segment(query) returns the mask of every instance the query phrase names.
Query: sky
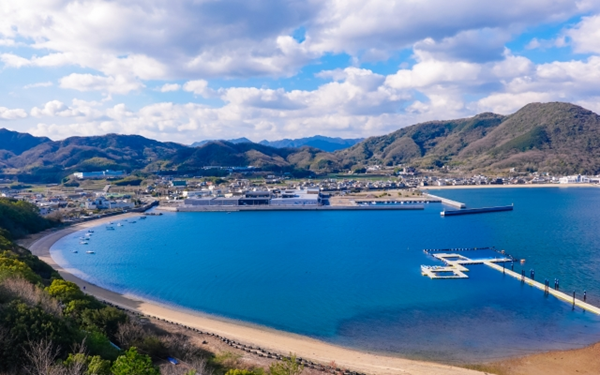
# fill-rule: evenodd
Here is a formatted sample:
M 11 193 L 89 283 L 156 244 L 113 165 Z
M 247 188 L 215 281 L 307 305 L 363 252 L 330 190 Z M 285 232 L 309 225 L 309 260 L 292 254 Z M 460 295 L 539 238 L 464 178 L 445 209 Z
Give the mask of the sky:
M 246 137 L 254 141 L 321 135 L 348 138 L 382 135 L 418 122 L 468 117 L 485 111 L 509 115 L 530 102 L 569 101 L 600 114 L 600 0 L 506 0 L 493 2 L 477 0 L 138 0 L 19 0 L 0 3 L 0 127 L 55 139 L 111 133 L 138 134 L 153 139 L 189 144 L 195 141 Z

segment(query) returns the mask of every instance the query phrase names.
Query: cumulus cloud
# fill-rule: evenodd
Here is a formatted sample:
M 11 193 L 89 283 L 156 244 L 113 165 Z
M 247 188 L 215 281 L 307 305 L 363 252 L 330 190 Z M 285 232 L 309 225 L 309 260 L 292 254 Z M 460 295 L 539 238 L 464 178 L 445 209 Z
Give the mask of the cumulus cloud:
M 117 94 L 126 94 L 132 91 L 138 90 L 144 87 L 142 83 L 134 79 L 120 75 L 114 77 L 110 76 L 108 77 L 96 75 L 73 73 L 60 79 L 60 88 L 72 89 L 80 91 L 100 91 Z
M 594 15 L 596 16 L 585 17 L 573 28 L 567 31 L 566 35 L 571 39 L 574 51 L 578 53 L 600 53 L 600 15 Z
M 177 84 L 164 84 L 159 90 L 159 91 L 164 93 L 167 92 L 172 92 L 177 91 L 181 89 L 181 85 Z
M 189 81 L 184 84 L 183 86 L 183 90 L 185 91 L 194 93 L 196 95 L 204 96 L 208 96 L 212 93 L 208 87 L 208 82 L 205 80 L 192 80 L 194 81 Z
M 0 107 L 0 120 L 13 120 L 17 119 L 26 118 L 27 117 L 27 113 L 22 109 L 11 109 L 4 107 Z

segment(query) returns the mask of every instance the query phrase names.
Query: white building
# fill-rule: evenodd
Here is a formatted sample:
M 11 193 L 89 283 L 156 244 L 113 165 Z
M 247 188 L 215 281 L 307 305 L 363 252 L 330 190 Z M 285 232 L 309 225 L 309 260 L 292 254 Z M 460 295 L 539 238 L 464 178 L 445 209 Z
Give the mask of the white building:
M 316 206 L 321 204 L 321 197 L 320 192 L 318 188 L 310 188 L 305 190 L 284 190 L 279 198 L 272 198 L 270 204 L 277 206 Z
M 576 176 L 568 176 L 562 177 L 559 179 L 559 183 L 564 184 L 569 184 L 586 183 L 590 183 L 590 178 L 589 178 L 585 176 L 578 175 Z

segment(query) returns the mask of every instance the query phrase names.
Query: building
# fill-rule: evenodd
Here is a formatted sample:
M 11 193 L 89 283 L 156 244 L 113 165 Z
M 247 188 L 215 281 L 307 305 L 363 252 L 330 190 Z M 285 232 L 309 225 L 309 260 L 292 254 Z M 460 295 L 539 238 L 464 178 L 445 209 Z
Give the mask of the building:
M 185 180 L 173 180 L 170 182 L 170 186 L 175 187 L 186 187 L 187 185 L 187 181 Z
M 318 188 L 309 188 L 305 190 L 300 189 L 292 190 L 285 190 L 281 192 L 280 197 L 271 199 L 271 205 L 278 206 L 317 206 L 322 204 L 322 197 Z
M 78 179 L 96 179 L 121 178 L 127 175 L 125 171 L 118 171 L 107 170 L 103 171 L 81 172 L 74 172 L 72 175 Z
M 585 176 L 577 175 L 575 176 L 568 176 L 562 177 L 559 179 L 559 183 L 562 184 L 569 184 L 586 183 L 590 183 L 590 179 Z

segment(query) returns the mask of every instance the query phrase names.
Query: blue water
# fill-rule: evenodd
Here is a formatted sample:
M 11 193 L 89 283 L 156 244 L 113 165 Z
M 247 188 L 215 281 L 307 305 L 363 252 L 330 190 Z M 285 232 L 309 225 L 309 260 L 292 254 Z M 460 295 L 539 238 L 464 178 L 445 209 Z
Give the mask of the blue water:
M 344 346 L 408 357 L 453 362 L 475 362 L 546 350 L 580 347 L 600 340 L 600 318 L 571 306 L 485 266 L 471 266 L 468 280 L 431 280 L 420 275 L 420 264 L 436 265 L 436 261 L 422 252 L 426 248 L 472 247 L 493 246 L 517 257 L 527 259 L 524 269 L 534 268 L 538 279 L 559 277 L 562 290 L 587 290 L 589 302 L 600 304 L 600 189 L 589 188 L 567 189 L 550 188 L 546 189 L 491 189 L 439 191 L 434 194 L 465 202 L 470 208 L 515 203 L 515 211 L 440 218 L 441 204 L 429 204 L 424 211 L 343 211 L 199 213 L 172 213 L 127 224 L 110 231 L 98 226 L 88 245 L 79 245 L 80 232 L 67 236 L 53 246 L 51 253 L 61 265 L 78 269 L 87 281 L 112 290 L 220 316 L 310 336 Z M 95 250 L 95 255 L 86 255 L 85 250 Z M 515 265 L 515 271 L 520 272 L 522 265 Z

